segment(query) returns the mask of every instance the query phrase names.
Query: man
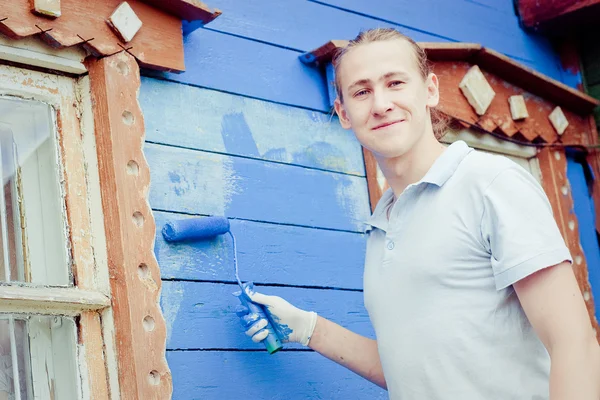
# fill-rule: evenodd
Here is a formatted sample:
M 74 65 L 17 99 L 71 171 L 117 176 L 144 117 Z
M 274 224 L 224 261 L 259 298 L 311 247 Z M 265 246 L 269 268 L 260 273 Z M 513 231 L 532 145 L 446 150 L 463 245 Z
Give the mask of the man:
M 426 56 L 414 41 L 389 28 L 363 32 L 335 57 L 337 99 L 334 106 L 344 129 L 352 129 L 360 143 L 373 153 L 391 189 L 382 196 L 371 218 L 364 277 L 364 299 L 377 336 L 376 341 L 358 335 L 313 313 L 301 310 L 279 298 L 249 291 L 253 302 L 265 305 L 279 331 L 289 332 L 284 341 L 302 343 L 389 391 L 391 399 L 458 399 L 462 400 L 505 399 L 599 400 L 600 396 L 600 350 L 571 267 L 571 258 L 554 220 L 548 200 L 540 186 L 525 170 L 506 158 L 477 152 L 461 141 L 447 147 L 437 141 L 438 126 L 435 109 L 439 101 L 438 79 L 428 68 Z M 238 312 L 249 336 L 257 343 L 267 337 L 266 322 L 242 308 Z

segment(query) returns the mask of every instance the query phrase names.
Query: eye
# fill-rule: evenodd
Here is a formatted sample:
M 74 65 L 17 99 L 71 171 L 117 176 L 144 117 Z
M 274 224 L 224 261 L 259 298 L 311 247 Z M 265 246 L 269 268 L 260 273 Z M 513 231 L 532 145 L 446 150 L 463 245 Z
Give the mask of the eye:
M 368 94 L 368 90 L 366 89 L 362 89 L 354 93 L 353 97 L 360 97 L 365 95 Z
M 403 84 L 406 82 L 400 81 L 391 81 L 389 85 L 391 87 L 398 86 Z

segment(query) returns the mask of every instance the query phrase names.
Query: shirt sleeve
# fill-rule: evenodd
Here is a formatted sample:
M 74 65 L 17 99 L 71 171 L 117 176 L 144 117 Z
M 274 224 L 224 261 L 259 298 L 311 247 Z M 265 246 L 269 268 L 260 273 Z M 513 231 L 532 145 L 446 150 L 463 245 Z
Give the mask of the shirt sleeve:
M 520 166 L 515 164 L 500 172 L 485 190 L 483 198 L 484 208 L 481 225 L 482 238 L 491 256 L 491 261 L 497 290 L 503 289 L 539 270 L 567 261 L 572 262 L 572 258 L 556 223 L 549 200 L 542 188 L 530 173 Z

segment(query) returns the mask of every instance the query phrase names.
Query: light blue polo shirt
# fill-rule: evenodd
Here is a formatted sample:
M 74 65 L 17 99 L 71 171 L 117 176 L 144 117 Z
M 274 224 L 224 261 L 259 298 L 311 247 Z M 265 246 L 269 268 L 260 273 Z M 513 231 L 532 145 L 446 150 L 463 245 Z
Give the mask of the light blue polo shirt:
M 536 271 L 572 259 L 555 222 L 550 204 L 542 188 L 530 173 L 506 157 L 480 152 L 459 141 L 449 146 L 436 161 L 422 180 L 407 187 L 394 203 L 391 189 L 383 195 L 371 217 L 364 273 L 364 292 L 365 304 L 376 333 L 379 352 L 391 400 L 472 400 L 549 399 L 549 355 L 522 310 L 512 284 Z

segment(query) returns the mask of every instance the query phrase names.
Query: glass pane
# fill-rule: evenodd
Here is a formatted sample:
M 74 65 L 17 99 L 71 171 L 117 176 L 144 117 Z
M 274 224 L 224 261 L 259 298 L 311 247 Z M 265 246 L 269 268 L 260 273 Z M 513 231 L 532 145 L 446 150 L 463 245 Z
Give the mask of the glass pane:
M 9 399 L 13 400 L 38 399 L 76 399 L 78 390 L 77 384 L 78 380 L 76 364 L 76 325 L 73 318 L 54 316 L 25 316 L 0 314 L 0 400 Z
M 61 187 L 57 140 L 52 108 L 43 102 L 19 100 L 0 96 L 0 173 L 3 185 L 3 192 L 0 196 L 0 281 L 10 282 L 15 281 L 58 286 L 72 285 L 72 278 L 68 262 L 67 233 L 63 199 Z

